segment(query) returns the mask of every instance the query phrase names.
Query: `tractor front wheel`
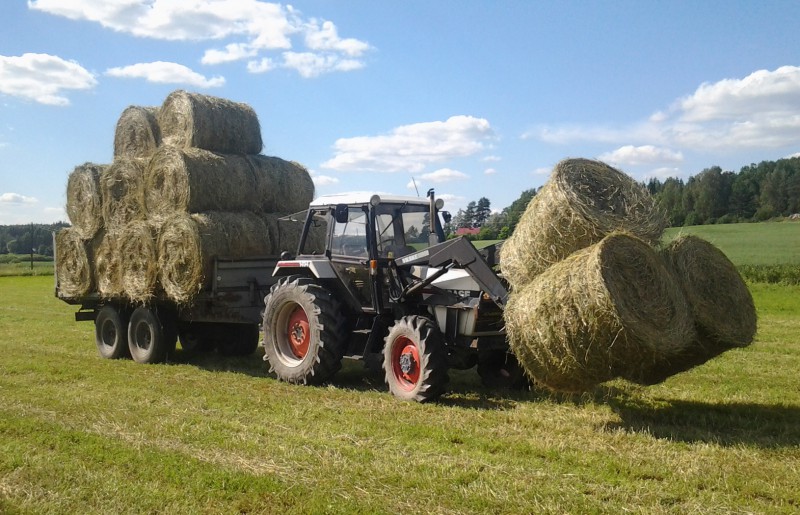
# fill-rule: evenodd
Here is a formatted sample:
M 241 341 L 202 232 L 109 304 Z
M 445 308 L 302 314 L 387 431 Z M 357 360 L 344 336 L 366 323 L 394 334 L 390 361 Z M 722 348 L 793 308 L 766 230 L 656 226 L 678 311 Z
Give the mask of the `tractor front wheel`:
M 386 382 L 391 393 L 402 400 L 424 402 L 435 399 L 443 393 L 449 380 L 447 372 L 447 356 L 441 334 L 430 319 L 419 316 L 406 316 L 397 321 L 386 336 L 383 354 L 383 366 Z

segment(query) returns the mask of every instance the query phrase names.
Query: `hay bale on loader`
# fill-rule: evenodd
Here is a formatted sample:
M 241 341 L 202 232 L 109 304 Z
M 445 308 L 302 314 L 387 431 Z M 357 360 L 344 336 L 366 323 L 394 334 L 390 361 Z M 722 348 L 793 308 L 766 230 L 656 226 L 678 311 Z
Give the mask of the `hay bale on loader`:
M 120 236 L 118 232 L 111 230 L 105 230 L 94 254 L 94 274 L 97 290 L 102 298 L 117 298 L 123 296 L 123 290 L 121 268 L 122 260 L 119 248 Z
M 656 243 L 660 238 L 666 225 L 666 219 L 656 207 L 653 199 L 643 187 L 621 171 L 601 162 L 587 159 L 567 159 L 557 164 L 549 180 L 533 198 L 522 215 L 513 234 L 504 244 L 501 253 L 501 271 L 513 287 L 518 287 L 531 281 L 550 266 L 560 261 L 576 251 L 598 242 L 605 236 L 616 231 L 628 232 L 650 243 Z
M 695 323 L 698 337 L 685 349 L 675 355 L 667 357 L 639 375 L 628 379 L 643 384 L 656 384 L 677 373 L 685 371 L 702 364 L 728 350 L 747 346 L 752 343 L 757 329 L 757 317 L 753 300 L 749 290 L 735 267 L 725 255 L 712 244 L 695 236 L 687 235 L 678 237 L 663 249 L 661 254 L 669 269 L 673 271 L 688 301 Z
M 578 251 L 547 269 L 532 281 L 512 291 L 504 314 L 509 344 L 521 365 L 533 380 L 553 390 L 569 392 L 585 391 L 602 382 L 621 376 L 636 376 L 665 357 L 678 353 L 697 337 L 685 296 L 657 253 L 646 243 L 628 234 L 613 233 L 592 246 Z
M 244 156 L 220 154 L 197 148 L 180 149 L 172 146 L 162 146 L 151 159 L 145 172 L 145 183 L 144 205 L 150 217 L 160 219 L 181 212 L 195 213 L 209 211 L 233 211 L 254 210 L 259 206 L 258 191 L 258 184 L 253 170 Z
M 100 184 L 103 200 L 103 217 L 106 227 L 119 229 L 130 222 L 144 219 L 146 215 L 144 207 L 144 170 L 147 163 L 146 159 L 139 158 L 119 157 L 101 174 Z
M 94 284 L 94 276 L 91 264 L 97 248 L 102 238 L 102 231 L 91 240 L 84 240 L 76 229 L 70 227 L 62 229 L 56 233 L 55 241 L 57 261 L 56 268 L 58 285 L 57 289 L 64 298 L 77 298 L 89 294 Z
M 103 206 L 100 182 L 101 175 L 109 167 L 105 165 L 100 165 L 88 162 L 76 167 L 70 174 L 68 178 L 66 196 L 67 200 L 66 207 L 67 215 L 76 233 L 83 239 L 93 238 L 103 224 L 102 212 Z
M 273 255 L 276 250 L 263 219 L 253 213 L 245 212 L 232 213 L 218 212 L 191 214 L 182 213 L 174 215 L 164 220 L 158 240 L 159 281 L 167 296 L 179 304 L 189 303 L 199 291 L 210 286 L 211 276 L 215 257 L 236 258 Z
M 161 144 L 161 132 L 157 121 L 158 107 L 129 106 L 122 113 L 115 128 L 114 145 L 114 157 L 143 158 L 151 156 Z
M 157 232 L 153 224 L 147 221 L 134 221 L 125 226 L 120 235 L 119 255 L 123 257 L 120 264 L 122 289 L 128 298 L 138 303 L 147 302 L 152 298 L 156 290 L 158 274 Z
M 158 120 L 164 144 L 185 148 L 195 147 L 228 154 L 258 154 L 263 146 L 259 122 L 256 113 L 249 105 L 232 101 L 227 99 L 177 90 L 168 95 L 158 112 Z

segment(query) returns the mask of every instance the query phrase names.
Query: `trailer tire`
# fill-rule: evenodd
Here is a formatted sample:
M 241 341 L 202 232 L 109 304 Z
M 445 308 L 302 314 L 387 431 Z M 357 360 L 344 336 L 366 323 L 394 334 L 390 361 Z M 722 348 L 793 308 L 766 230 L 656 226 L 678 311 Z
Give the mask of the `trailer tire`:
M 128 326 L 128 343 L 131 355 L 134 361 L 145 364 L 158 363 L 164 362 L 174 352 L 177 339 L 177 331 L 174 319 L 166 312 L 159 312 L 154 308 L 140 306 L 135 309 L 131 315 Z
M 393 325 L 385 339 L 383 354 L 383 366 L 386 382 L 391 393 L 402 400 L 424 402 L 432 400 L 444 393 L 448 380 L 448 358 L 441 333 L 429 318 L 418 316 L 407 316 L 400 319 Z
M 344 322 L 339 302 L 323 287 L 311 279 L 297 276 L 290 276 L 273 285 L 270 292 L 265 298 L 265 308 L 263 320 L 265 358 L 278 379 L 292 383 L 321 384 L 328 380 L 340 369 L 344 350 Z
M 225 330 L 225 334 L 220 339 L 217 344 L 217 352 L 224 356 L 247 356 L 253 354 L 257 348 L 259 343 L 260 330 L 258 324 L 231 324 Z
M 111 305 L 105 305 L 100 310 L 95 319 L 95 330 L 96 344 L 101 357 L 107 359 L 118 359 L 130 356 L 127 335 L 127 328 L 128 322 L 126 313 Z

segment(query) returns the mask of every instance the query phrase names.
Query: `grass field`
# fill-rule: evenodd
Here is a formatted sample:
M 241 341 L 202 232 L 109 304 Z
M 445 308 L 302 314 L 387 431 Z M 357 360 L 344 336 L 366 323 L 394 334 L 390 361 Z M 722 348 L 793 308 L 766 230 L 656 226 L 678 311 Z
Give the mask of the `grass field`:
M 482 390 L 474 371 L 452 373 L 452 391 L 438 403 L 425 405 L 398 402 L 385 391 L 380 379 L 365 374 L 357 363 L 348 364 L 329 387 L 306 387 L 283 384 L 267 376 L 260 354 L 246 358 L 176 356 L 172 364 L 150 366 L 100 359 L 93 345 L 93 325 L 73 322 L 73 308 L 53 298 L 51 277 L 2 277 L 0 287 L 0 513 L 566 513 L 797 513 L 800 503 L 800 286 L 752 285 L 760 320 L 759 336 L 753 346 L 731 352 L 657 386 L 644 388 L 616 381 L 578 398 L 560 398 L 533 391 L 515 394 Z
M 696 226 L 667 229 L 664 240 L 669 241 L 679 234 L 693 234 L 708 240 L 722 250 L 735 265 L 800 265 L 800 222 L 765 222 L 763 223 L 748 223 Z

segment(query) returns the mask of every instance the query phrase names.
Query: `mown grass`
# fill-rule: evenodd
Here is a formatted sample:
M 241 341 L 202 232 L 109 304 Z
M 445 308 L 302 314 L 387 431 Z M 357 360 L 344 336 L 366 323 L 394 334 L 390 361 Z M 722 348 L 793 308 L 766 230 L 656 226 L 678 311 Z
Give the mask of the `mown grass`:
M 581 397 L 556 397 L 541 392 L 509 393 L 483 390 L 474 372 L 452 372 L 452 391 L 436 404 L 422 405 L 398 402 L 385 391 L 381 380 L 365 373 L 358 363 L 349 363 L 329 387 L 290 386 L 268 377 L 260 354 L 245 358 L 177 355 L 172 364 L 153 366 L 100 359 L 94 349 L 92 324 L 73 322 L 73 308 L 54 299 L 49 277 L 0 277 L 0 513 L 487 513 L 637 512 L 642 513 L 790 513 L 800 511 L 800 382 L 800 287 L 753 285 L 761 323 L 756 344 L 734 351 L 657 386 L 644 388 L 615 381 Z

